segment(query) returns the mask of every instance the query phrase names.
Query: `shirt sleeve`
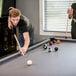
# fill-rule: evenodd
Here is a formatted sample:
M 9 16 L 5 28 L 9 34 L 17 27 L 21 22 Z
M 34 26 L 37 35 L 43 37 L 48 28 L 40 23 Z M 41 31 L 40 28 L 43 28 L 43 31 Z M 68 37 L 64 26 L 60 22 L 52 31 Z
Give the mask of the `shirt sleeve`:
M 28 32 L 28 28 L 27 23 L 26 21 L 22 21 L 20 27 L 20 31 L 21 33 Z
M 74 3 L 70 6 L 74 9 L 76 9 L 76 3 Z

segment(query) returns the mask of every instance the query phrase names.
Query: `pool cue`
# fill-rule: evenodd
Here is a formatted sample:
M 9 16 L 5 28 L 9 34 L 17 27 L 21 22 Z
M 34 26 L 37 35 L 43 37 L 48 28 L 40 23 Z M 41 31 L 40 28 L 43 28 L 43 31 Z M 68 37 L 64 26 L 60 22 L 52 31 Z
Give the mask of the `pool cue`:
M 20 44 L 16 35 L 14 33 L 14 37 L 16 41 L 19 48 L 20 49 L 21 48 Z M 24 55 L 23 51 L 22 54 L 23 55 Z

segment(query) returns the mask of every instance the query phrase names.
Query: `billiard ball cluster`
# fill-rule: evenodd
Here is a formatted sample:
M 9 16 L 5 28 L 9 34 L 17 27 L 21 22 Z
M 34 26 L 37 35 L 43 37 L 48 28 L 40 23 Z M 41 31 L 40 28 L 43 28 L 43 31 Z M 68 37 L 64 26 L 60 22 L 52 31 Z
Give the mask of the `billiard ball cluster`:
M 47 44 L 46 44 L 44 45 L 43 46 L 44 50 L 48 49 L 48 52 L 52 52 L 52 48 L 48 48 Z M 58 51 L 58 47 L 54 47 L 54 51 Z
M 62 42 L 58 39 L 54 38 L 50 38 L 49 45 L 51 46 L 56 43 L 56 44 L 60 44 Z
M 60 44 L 61 41 L 58 39 L 54 38 L 50 38 L 50 41 L 48 42 L 50 46 L 51 46 L 56 43 L 56 44 Z M 43 47 L 46 51 L 47 47 L 48 49 L 48 52 L 52 52 L 52 48 L 50 48 L 49 49 L 47 44 L 46 42 L 43 46 Z M 57 52 L 58 51 L 58 47 L 54 47 L 54 51 Z

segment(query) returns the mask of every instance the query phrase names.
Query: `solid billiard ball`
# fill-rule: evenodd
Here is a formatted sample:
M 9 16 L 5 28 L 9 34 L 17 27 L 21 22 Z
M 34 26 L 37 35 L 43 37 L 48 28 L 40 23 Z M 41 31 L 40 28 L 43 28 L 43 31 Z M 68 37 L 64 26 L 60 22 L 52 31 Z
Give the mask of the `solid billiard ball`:
M 52 36 L 51 41 L 55 39 L 53 38 Z
M 55 43 L 57 41 L 54 40 L 51 42 Z
M 55 47 L 54 50 L 57 51 L 58 51 L 58 47 Z
M 50 41 L 52 41 L 52 43 L 56 43 L 56 38 L 50 38 Z
M 60 44 L 60 42 L 62 41 L 58 40 L 57 39 L 56 44 Z
M 51 40 L 49 43 L 50 47 L 52 44 Z
M 32 65 L 32 60 L 28 60 L 27 63 L 28 66 Z
M 56 38 L 52 37 L 54 38 L 50 38 L 50 41 L 56 40 Z

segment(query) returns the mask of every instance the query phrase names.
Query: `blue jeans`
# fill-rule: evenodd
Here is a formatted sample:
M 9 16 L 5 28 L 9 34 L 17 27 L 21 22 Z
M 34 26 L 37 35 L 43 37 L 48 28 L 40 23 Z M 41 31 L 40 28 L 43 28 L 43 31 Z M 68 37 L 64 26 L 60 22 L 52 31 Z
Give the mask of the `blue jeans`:
M 20 32 L 19 34 L 19 38 L 18 36 L 20 45 L 22 48 L 24 44 L 24 38 L 22 34 Z
M 24 43 L 24 38 L 22 34 L 20 32 L 19 34 L 19 42 L 21 47 L 23 47 Z M 31 46 L 34 42 L 34 36 L 30 37 L 30 44 Z

